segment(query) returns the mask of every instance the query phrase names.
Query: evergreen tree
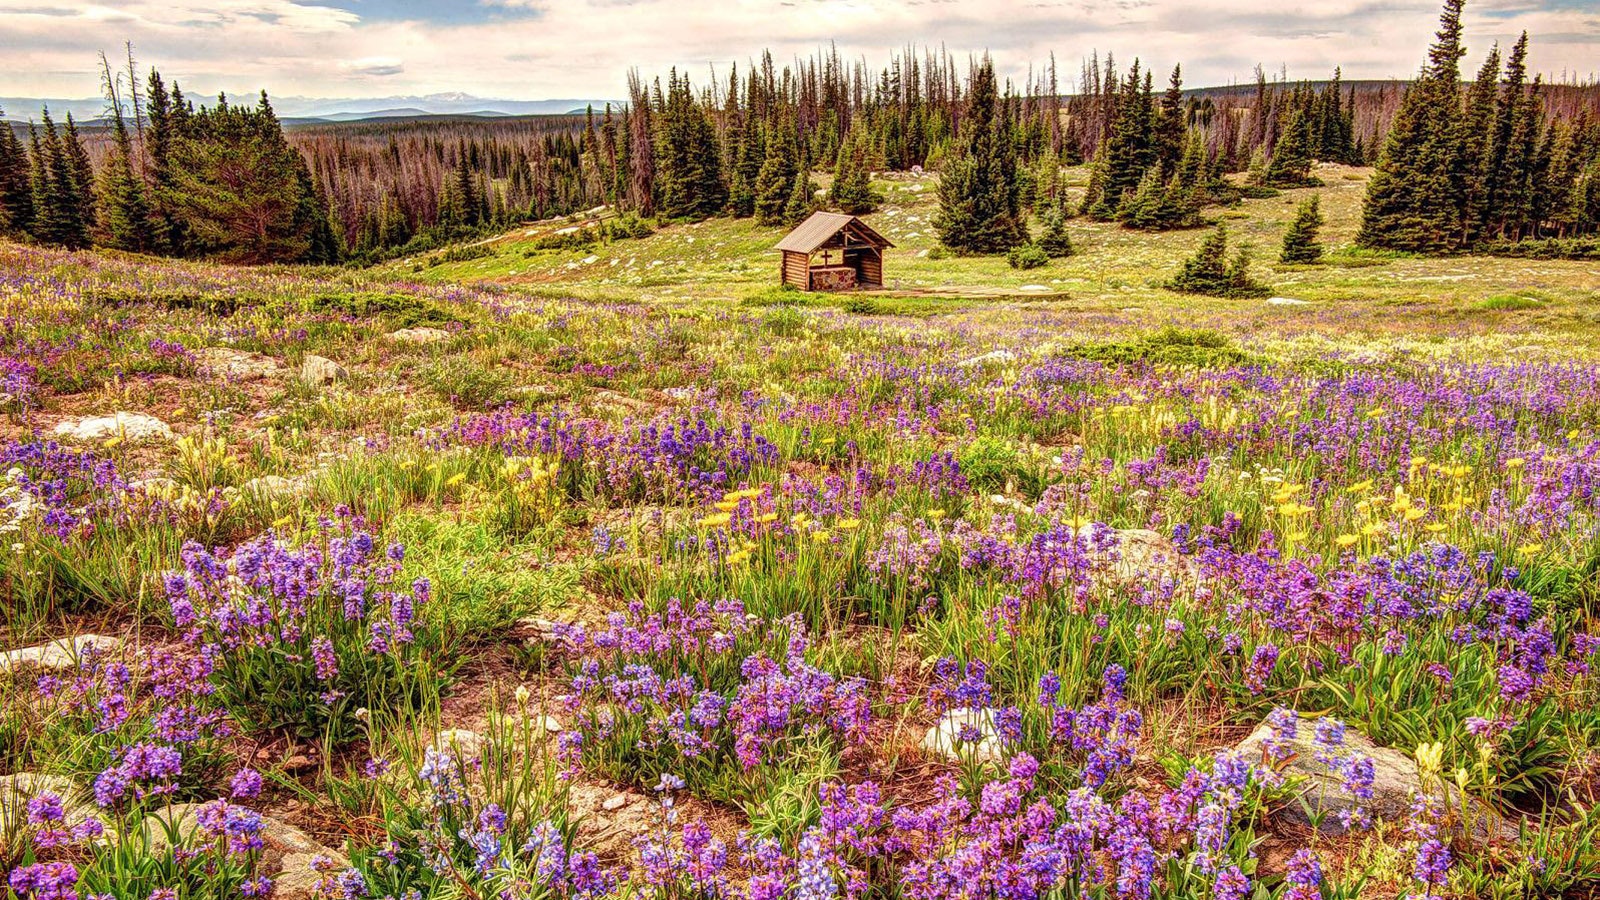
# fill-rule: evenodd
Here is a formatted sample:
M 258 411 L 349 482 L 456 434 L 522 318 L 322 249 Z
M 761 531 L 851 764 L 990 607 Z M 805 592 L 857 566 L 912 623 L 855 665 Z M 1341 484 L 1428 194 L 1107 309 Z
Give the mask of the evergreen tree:
M 780 225 L 785 219 L 785 208 L 790 198 L 799 168 L 797 140 L 792 114 L 786 111 L 775 131 L 767 138 L 765 159 L 756 180 L 754 204 L 755 214 L 760 223 L 766 225 Z
M 31 178 L 35 216 L 33 236 L 42 242 L 74 248 L 89 246 L 88 221 L 84 214 L 83 195 L 75 178 L 76 164 L 49 112 L 46 108 L 42 113 L 44 132 L 42 140 L 37 130 L 32 131 L 32 155 L 34 160 Z
M 1473 83 L 1467 90 L 1464 115 L 1459 121 L 1459 132 L 1456 138 L 1456 157 L 1451 167 L 1452 193 L 1461 210 L 1457 239 L 1461 245 L 1468 246 L 1480 239 L 1490 197 L 1491 139 L 1495 125 L 1495 111 L 1497 84 L 1500 68 L 1499 49 L 1495 46 L 1486 58 Z
M 1073 256 L 1075 251 L 1067 228 L 1065 210 L 1058 205 L 1051 208 L 1045 217 L 1043 233 L 1037 242 L 1038 246 L 1052 258 L 1064 258 Z
M 793 227 L 803 221 L 813 212 L 815 189 L 808 170 L 803 169 L 797 173 L 783 212 L 783 224 Z
M 146 252 L 153 249 L 150 224 L 151 210 L 147 200 L 145 185 L 135 166 L 132 140 L 122 113 L 122 103 L 117 87 L 117 80 L 110 70 L 108 61 L 102 54 L 103 80 L 109 113 L 113 123 L 114 145 L 100 175 L 100 214 L 102 231 L 109 246 L 129 251 Z
M 1241 248 L 1231 263 L 1227 258 L 1227 235 L 1225 226 L 1220 224 L 1204 240 L 1195 255 L 1186 260 L 1180 272 L 1167 283 L 1167 287 L 1177 292 L 1229 297 L 1259 296 L 1265 291 L 1250 279 L 1248 273 L 1250 258 L 1247 248 Z
M 285 139 L 278 121 L 264 95 L 257 108 L 229 104 L 222 97 L 215 108 L 180 114 L 169 153 L 173 179 L 172 210 L 181 223 L 189 251 L 239 262 L 324 261 L 336 250 L 330 239 L 325 199 L 319 195 L 304 159 Z
M 869 213 L 875 210 L 880 199 L 871 186 L 865 158 L 865 144 L 859 132 L 840 144 L 835 167 L 834 179 L 829 194 L 831 204 L 846 213 L 854 215 Z
M 1313 146 L 1313 120 L 1308 97 L 1295 104 L 1275 146 L 1265 173 L 1264 182 L 1267 186 L 1282 188 L 1307 186 L 1319 183 L 1311 174 Z
M 657 188 L 662 214 L 674 218 L 703 218 L 721 212 L 728 200 L 727 185 L 722 181 L 721 166 L 722 153 L 714 127 L 702 106 L 695 101 L 687 74 L 680 76 L 674 71 L 669 79 L 669 89 L 657 121 Z
M 70 173 L 72 186 L 76 191 L 77 214 L 85 228 L 85 242 L 87 245 L 87 233 L 96 220 L 97 203 L 94 172 L 72 113 L 68 112 L 62 137 L 62 147 Z
M 1106 144 L 1104 183 L 1096 203 L 1088 212 L 1094 219 L 1109 220 L 1116 217 L 1126 196 L 1136 192 L 1146 172 L 1157 159 L 1153 136 L 1154 118 L 1150 75 L 1141 73 L 1137 59 L 1124 82 L 1110 136 Z
M 948 164 L 939 184 L 940 209 L 935 222 L 942 244 L 960 252 L 983 253 L 1002 252 L 1027 241 L 1021 221 L 1013 148 L 1008 133 L 1008 119 L 1000 112 L 992 60 L 985 59 L 973 76 L 961 132 L 962 146 L 960 154 Z
M 1186 111 L 1183 107 L 1181 66 L 1174 66 L 1167 89 L 1162 98 L 1156 123 L 1154 136 L 1156 160 L 1161 169 L 1161 178 L 1169 181 L 1175 173 L 1185 151 Z
M 1461 46 L 1461 12 L 1463 0 L 1445 0 L 1440 27 L 1421 76 L 1405 93 L 1377 167 L 1369 182 L 1357 241 L 1361 246 L 1424 252 L 1448 251 L 1458 246 L 1460 207 L 1452 199 L 1450 167 L 1457 155 L 1453 142 L 1460 113 L 1459 61 L 1464 52 Z
M 9 124 L 0 123 L 0 233 L 16 235 L 28 234 L 33 224 L 33 193 L 29 178 L 29 164 L 26 151 Z
M 1318 239 L 1318 232 L 1323 223 L 1318 195 L 1312 195 L 1300 204 L 1295 218 L 1284 235 L 1279 261 L 1289 264 L 1311 264 L 1320 261 L 1323 249 Z

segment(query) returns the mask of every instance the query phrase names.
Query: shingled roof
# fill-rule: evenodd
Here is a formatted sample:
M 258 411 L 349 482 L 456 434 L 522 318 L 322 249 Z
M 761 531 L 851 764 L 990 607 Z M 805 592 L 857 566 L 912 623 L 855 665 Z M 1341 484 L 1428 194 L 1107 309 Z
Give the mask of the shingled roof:
M 818 211 L 814 213 L 787 235 L 774 249 L 808 254 L 815 251 L 841 230 L 850 228 L 857 238 L 879 249 L 895 246 L 867 225 L 858 217 L 845 214 Z

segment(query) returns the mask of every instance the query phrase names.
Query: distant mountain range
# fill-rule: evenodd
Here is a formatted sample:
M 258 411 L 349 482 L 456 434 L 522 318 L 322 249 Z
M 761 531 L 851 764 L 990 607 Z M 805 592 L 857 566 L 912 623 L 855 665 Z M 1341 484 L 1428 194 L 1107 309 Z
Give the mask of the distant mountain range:
M 414 96 L 396 96 L 377 98 L 345 98 L 271 97 L 272 104 L 279 115 L 287 120 L 341 122 L 375 118 L 393 118 L 447 115 L 488 117 L 580 113 L 590 105 L 602 110 L 608 101 L 583 99 L 514 100 L 484 98 L 457 92 Z M 56 98 L 0 97 L 0 107 L 6 119 L 21 121 L 38 118 L 41 108 L 48 104 L 54 118 L 61 119 L 68 112 L 87 123 L 105 113 L 106 103 L 100 98 Z M 228 94 L 241 102 L 255 103 L 257 94 L 240 92 Z M 214 102 L 214 95 L 191 96 L 204 104 Z M 622 105 L 613 99 L 612 105 Z

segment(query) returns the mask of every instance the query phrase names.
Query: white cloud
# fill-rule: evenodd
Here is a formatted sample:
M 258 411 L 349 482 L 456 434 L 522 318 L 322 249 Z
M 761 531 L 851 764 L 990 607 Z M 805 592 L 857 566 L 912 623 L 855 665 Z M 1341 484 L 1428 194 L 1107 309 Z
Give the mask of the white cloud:
M 6 34 L 7 64 L 0 76 L 0 94 L 74 96 L 93 93 L 95 52 L 132 40 L 140 56 L 201 91 L 267 88 L 280 95 L 352 96 L 451 91 L 519 98 L 620 96 L 628 67 L 655 74 L 675 65 L 702 81 L 712 65 L 722 72 L 770 46 L 780 63 L 834 41 L 843 57 L 882 65 L 890 52 L 908 44 L 945 47 L 960 56 L 990 48 L 1002 69 L 1019 78 L 1054 52 L 1065 80 L 1091 50 L 1114 51 L 1123 62 L 1138 54 L 1160 72 L 1181 61 L 1191 84 L 1248 80 L 1257 61 L 1273 71 L 1285 66 L 1292 77 L 1320 77 L 1339 64 L 1350 78 L 1406 77 L 1419 67 L 1437 18 L 1437 0 L 1323 0 L 1313 5 L 1268 5 L 1252 0 L 616 0 L 486 0 L 428 21 L 363 18 L 342 8 L 290 0 L 135 0 L 82 5 L 55 0 L 0 0 L 0 33 Z M 1552 0 L 1479 0 L 1468 5 L 1469 72 L 1494 39 L 1506 43 L 1524 28 L 1533 33 L 1533 64 L 1538 71 L 1588 74 L 1600 56 L 1600 14 L 1586 9 L 1551 7 Z

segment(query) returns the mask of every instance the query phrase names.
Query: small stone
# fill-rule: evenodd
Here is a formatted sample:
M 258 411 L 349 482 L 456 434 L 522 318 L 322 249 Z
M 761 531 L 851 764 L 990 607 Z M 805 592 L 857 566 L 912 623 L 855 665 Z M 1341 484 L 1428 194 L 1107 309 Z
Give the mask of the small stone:
M 11 822 L 21 822 L 25 819 L 27 802 L 42 794 L 54 794 L 62 800 L 65 824 L 69 827 L 76 826 L 95 816 L 95 810 L 82 796 L 76 784 L 70 778 L 34 773 L 23 772 L 0 777 L 0 824 Z
M 320 857 L 334 871 L 350 867 L 350 860 L 343 853 L 323 845 L 299 829 L 270 816 L 261 815 L 263 848 L 260 855 L 256 873 L 272 880 L 274 900 L 311 900 L 321 876 L 312 865 Z M 169 806 L 146 817 L 140 826 L 151 850 L 158 852 L 168 846 L 170 832 L 187 844 L 198 829 L 198 812 L 205 803 L 181 803 Z
M 57 671 L 74 668 L 86 655 L 110 653 L 121 646 L 121 641 L 115 638 L 91 634 L 65 638 L 44 644 L 8 651 L 0 656 L 0 675 L 27 668 Z
M 628 801 L 628 797 L 624 794 L 617 794 L 603 801 L 602 808 L 607 811 L 616 811 L 627 805 Z
M 992 364 L 1012 362 L 1017 359 L 1017 354 L 1012 351 L 1004 349 L 999 349 L 963 360 L 956 365 L 962 368 L 975 368 Z
M 484 738 L 476 732 L 468 729 L 446 729 L 436 735 L 433 744 L 437 750 L 463 760 L 477 757 L 481 754 L 484 744 Z
M 1266 302 L 1268 305 L 1279 306 L 1298 306 L 1309 305 L 1309 301 L 1294 298 L 1284 297 L 1269 297 Z
M 389 333 L 388 337 L 393 340 L 406 343 L 421 344 L 429 344 L 447 340 L 451 337 L 450 333 L 442 329 L 430 327 L 417 327 L 415 328 L 404 328 Z
M 174 435 L 170 427 L 158 418 L 140 413 L 116 412 L 109 416 L 98 416 L 66 421 L 57 424 L 54 430 L 56 436 L 82 442 L 106 440 L 118 436 L 127 442 L 163 441 L 172 440 Z
M 1000 761 L 1004 756 L 1001 739 L 996 727 L 992 710 L 958 708 L 948 711 L 941 720 L 926 733 L 921 745 L 925 752 L 955 760 L 971 757 L 983 761 Z M 975 729 L 978 739 L 974 742 L 961 740 L 962 731 Z
M 222 347 L 203 348 L 196 354 L 202 366 L 217 376 L 230 380 L 250 380 L 263 378 L 277 373 L 283 368 L 278 361 L 263 354 Z
M 550 734 L 558 734 L 563 731 L 563 727 L 559 721 L 552 716 L 544 715 L 536 718 L 535 722 L 543 732 Z
M 342 366 L 327 358 L 316 355 L 306 355 L 303 360 L 300 369 L 300 378 L 308 384 L 315 386 L 323 386 L 344 380 L 348 377 L 348 373 Z

